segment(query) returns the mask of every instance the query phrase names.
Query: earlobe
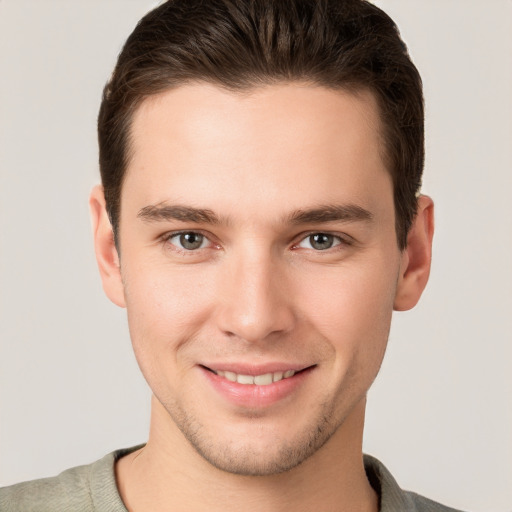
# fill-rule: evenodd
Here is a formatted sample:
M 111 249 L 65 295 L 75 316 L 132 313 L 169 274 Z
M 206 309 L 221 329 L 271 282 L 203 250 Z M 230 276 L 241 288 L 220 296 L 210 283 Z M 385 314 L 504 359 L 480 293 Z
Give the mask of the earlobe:
M 115 245 L 112 227 L 106 209 L 104 195 L 102 186 L 98 185 L 93 188 L 90 195 L 89 202 L 93 233 L 96 258 L 101 276 L 104 291 L 112 302 L 121 307 L 125 307 L 124 289 L 121 276 L 119 256 Z
M 413 308 L 418 301 L 428 281 L 430 271 L 432 251 L 432 243 L 434 228 L 434 204 L 430 197 L 421 195 L 418 199 L 418 208 L 417 213 L 408 235 L 407 246 L 403 251 L 400 272 L 394 304 L 394 310 L 403 311 Z

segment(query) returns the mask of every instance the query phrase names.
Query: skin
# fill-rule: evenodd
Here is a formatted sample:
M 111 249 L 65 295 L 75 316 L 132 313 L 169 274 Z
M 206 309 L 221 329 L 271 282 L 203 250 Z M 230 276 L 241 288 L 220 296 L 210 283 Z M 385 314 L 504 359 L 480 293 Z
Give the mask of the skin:
M 366 478 L 362 461 L 362 439 L 366 394 L 377 374 L 386 348 L 393 309 L 405 310 L 415 306 L 428 280 L 433 229 L 433 203 L 423 195 L 404 252 L 397 247 L 392 180 L 383 162 L 377 103 L 370 92 L 351 93 L 296 83 L 261 87 L 244 93 L 227 92 L 208 84 L 186 85 L 145 100 L 134 115 L 132 156 L 122 189 L 118 255 L 114 245 L 101 187 L 94 188 L 90 200 L 98 262 L 105 292 L 114 303 L 126 308 L 132 341 L 138 363 L 153 392 L 150 437 L 145 448 L 118 461 L 116 470 L 119 492 L 130 510 L 241 510 L 300 511 L 377 510 L 377 498 Z M 223 369 L 231 364 L 246 369 L 271 365 L 307 368 L 289 393 L 272 402 L 235 403 L 213 385 L 209 369 Z M 183 248 L 183 232 L 199 244 L 198 248 Z M 311 236 L 320 233 L 321 246 Z

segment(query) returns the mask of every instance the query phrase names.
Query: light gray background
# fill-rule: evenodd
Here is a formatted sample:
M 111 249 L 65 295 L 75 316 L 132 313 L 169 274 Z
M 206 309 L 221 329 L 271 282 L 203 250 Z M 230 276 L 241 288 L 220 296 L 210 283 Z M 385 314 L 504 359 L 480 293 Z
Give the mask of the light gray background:
M 143 442 L 147 436 L 150 396 L 132 354 L 123 312 L 104 298 L 94 260 L 87 207 L 88 190 L 98 181 L 95 121 L 101 92 L 122 43 L 140 17 L 158 2 L 145 0 L 0 0 L 0 485 L 54 474 L 70 466 L 89 462 L 116 448 Z M 512 95 L 512 1 L 506 0 L 383 0 L 378 2 L 398 23 L 424 79 L 427 104 L 427 156 L 424 191 L 434 197 L 438 213 L 432 279 L 420 305 L 414 311 L 395 315 L 387 358 L 369 398 L 365 450 L 381 458 L 404 486 L 456 507 L 483 512 L 512 510 Z

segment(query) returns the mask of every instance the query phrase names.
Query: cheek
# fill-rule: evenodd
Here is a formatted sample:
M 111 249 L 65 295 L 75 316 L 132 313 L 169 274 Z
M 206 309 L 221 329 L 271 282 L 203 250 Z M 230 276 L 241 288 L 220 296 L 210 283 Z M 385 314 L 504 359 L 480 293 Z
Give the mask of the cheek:
M 383 357 L 388 338 L 395 292 L 396 288 L 395 265 L 385 265 L 379 261 L 372 261 L 367 266 L 341 267 L 335 271 L 331 268 L 322 273 L 316 272 L 314 276 L 303 275 L 301 279 L 302 289 L 296 295 L 306 297 L 308 301 L 301 306 L 308 311 L 309 318 L 324 339 L 328 340 L 336 352 L 336 364 L 343 365 L 346 369 L 353 364 L 361 365 L 376 373 Z
M 203 284 L 209 281 L 197 271 L 191 274 L 189 270 L 177 271 L 161 264 L 156 265 L 125 267 L 123 274 L 129 329 L 136 357 L 145 374 L 153 368 L 176 361 L 182 354 L 181 348 L 196 336 L 208 315 L 212 302 L 212 292 Z

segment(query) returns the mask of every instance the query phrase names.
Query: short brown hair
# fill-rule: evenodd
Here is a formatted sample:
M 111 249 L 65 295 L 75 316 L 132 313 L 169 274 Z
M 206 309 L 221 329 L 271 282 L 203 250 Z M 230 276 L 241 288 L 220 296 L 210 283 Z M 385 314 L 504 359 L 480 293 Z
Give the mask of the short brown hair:
M 146 97 L 189 82 L 205 81 L 234 91 L 280 82 L 303 81 L 331 88 L 353 91 L 368 89 L 375 94 L 380 108 L 386 164 L 393 178 L 397 241 L 401 250 L 407 246 L 407 234 L 415 216 L 424 160 L 424 114 L 421 78 L 410 58 L 395 23 L 380 9 L 365 0 L 169 0 L 147 14 L 138 24 L 124 45 L 111 78 L 105 87 L 98 120 L 100 168 L 108 212 L 117 242 L 121 191 L 124 174 L 130 159 L 130 127 L 135 110 Z

